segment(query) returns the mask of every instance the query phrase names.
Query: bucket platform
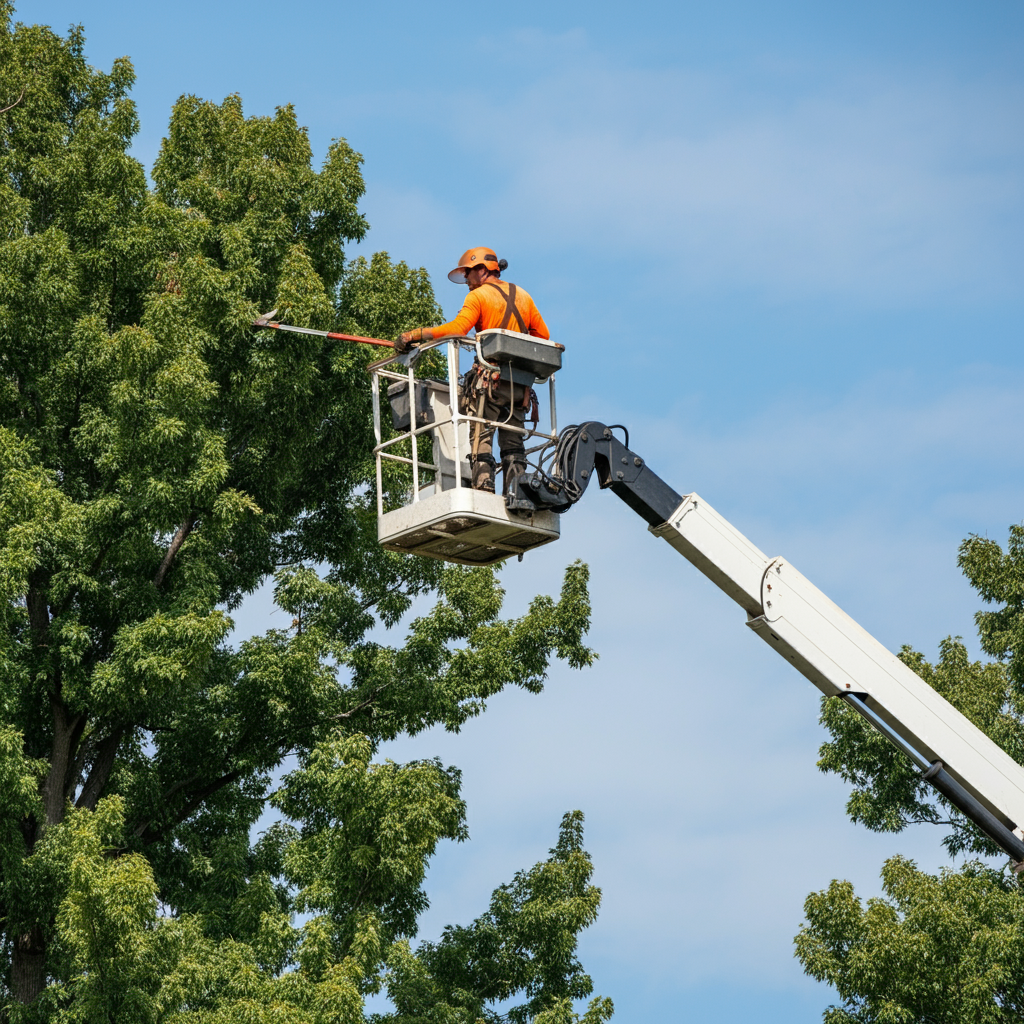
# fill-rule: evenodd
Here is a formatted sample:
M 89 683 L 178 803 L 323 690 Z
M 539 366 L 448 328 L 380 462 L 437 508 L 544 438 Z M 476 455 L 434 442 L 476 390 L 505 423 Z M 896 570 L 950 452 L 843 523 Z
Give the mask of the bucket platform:
M 416 502 L 385 513 L 378 518 L 378 540 L 386 549 L 470 565 L 488 565 L 559 539 L 559 515 L 543 510 L 527 515 L 507 512 L 503 496 L 464 486 L 432 494 Z
M 557 439 L 554 371 L 560 367 L 562 346 L 516 332 L 495 330 L 480 333 L 477 338 L 455 337 L 421 345 L 414 361 L 400 355 L 371 365 L 379 543 L 388 550 L 469 565 L 489 565 L 559 539 L 560 515 L 548 510 L 508 511 L 503 495 L 472 489 L 469 457 L 474 423 L 523 433 L 527 458 Z M 548 384 L 550 422 L 548 431 L 519 427 L 458 411 L 460 355 L 469 370 L 469 353 L 504 379 L 527 388 L 544 379 Z M 391 414 L 382 418 L 384 396 Z M 437 376 L 416 376 L 420 367 Z

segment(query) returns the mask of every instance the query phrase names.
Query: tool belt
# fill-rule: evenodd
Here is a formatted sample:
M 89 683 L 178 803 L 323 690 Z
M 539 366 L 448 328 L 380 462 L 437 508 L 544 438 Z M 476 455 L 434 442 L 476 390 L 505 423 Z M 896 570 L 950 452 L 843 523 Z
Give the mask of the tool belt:
M 459 389 L 459 413 L 474 415 L 482 393 L 486 393 L 487 400 L 496 405 L 504 405 L 497 393 L 497 388 L 503 382 L 510 387 L 509 401 L 516 402 L 515 387 L 524 389 L 520 407 L 530 412 L 529 419 L 534 428 L 539 423 L 539 401 L 534 388 L 514 384 L 510 381 L 503 379 L 499 370 L 494 370 L 475 362 L 463 377 Z

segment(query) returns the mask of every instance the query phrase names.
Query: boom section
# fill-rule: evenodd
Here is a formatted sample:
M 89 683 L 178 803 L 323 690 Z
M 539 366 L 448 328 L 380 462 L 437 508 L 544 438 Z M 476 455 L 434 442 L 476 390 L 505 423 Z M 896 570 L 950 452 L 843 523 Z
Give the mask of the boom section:
M 695 493 L 681 497 L 657 475 L 603 423 L 591 421 L 563 430 L 555 452 L 553 471 L 529 488 L 537 503 L 564 508 L 578 501 L 594 476 L 602 488 L 610 489 L 647 521 L 651 532 L 665 540 L 746 611 L 748 626 L 827 696 L 842 698 L 922 769 L 922 776 L 1016 861 L 1019 870 L 1024 864 L 1024 768 L 849 616 L 783 557 L 769 557 Z
M 843 696 L 853 707 L 925 769 L 925 777 L 1019 862 L 1024 860 L 1024 831 L 1016 824 L 1024 821 L 1024 768 L 824 594 L 784 558 L 767 556 L 696 494 L 688 494 L 663 524 L 650 527 L 744 609 L 749 627 L 827 696 Z

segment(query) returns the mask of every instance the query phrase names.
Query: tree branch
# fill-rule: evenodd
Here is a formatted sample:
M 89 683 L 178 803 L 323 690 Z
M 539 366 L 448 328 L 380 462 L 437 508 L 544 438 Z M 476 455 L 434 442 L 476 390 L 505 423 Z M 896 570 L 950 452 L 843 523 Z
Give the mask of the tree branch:
M 113 333 L 115 324 L 115 312 L 116 308 L 115 303 L 117 291 L 117 261 L 115 257 L 112 260 L 112 276 L 111 291 L 109 303 L 108 330 Z
M 79 714 L 74 721 L 69 741 L 69 758 L 64 780 L 64 797 L 66 801 L 73 792 L 78 772 L 81 767 L 78 758 L 79 747 L 88 722 L 88 710 Z
M 181 525 L 175 534 L 154 578 L 154 586 L 160 589 L 170 568 L 174 558 L 193 529 L 198 517 L 190 514 Z
M 85 574 L 91 577 L 96 575 L 102 567 L 104 560 L 116 541 L 112 539 L 100 547 L 98 554 Z M 69 608 L 81 589 L 76 584 L 67 594 L 64 600 L 58 605 L 54 605 L 54 614 L 58 616 Z
M 63 820 L 66 795 L 66 782 L 71 755 L 72 739 L 76 734 L 80 737 L 84 722 L 85 715 L 81 714 L 69 720 L 66 707 L 59 695 L 55 694 L 51 696 L 54 735 L 50 758 L 50 768 L 42 787 L 42 793 L 46 815 L 46 823 L 50 825 L 57 824 Z
M 39 637 L 37 642 L 42 645 L 43 638 L 48 634 L 50 619 L 48 604 L 45 593 L 37 587 L 31 587 L 26 596 L 26 606 L 31 628 Z
M 187 779 L 178 781 L 172 785 L 161 795 L 160 799 L 161 803 L 164 803 L 177 793 L 198 781 L 201 776 L 193 775 Z
M 110 776 L 120 742 L 123 737 L 124 729 L 117 729 L 102 741 L 100 745 L 88 777 L 76 804 L 78 808 L 94 810 Z
M 339 713 L 330 717 L 329 721 L 341 721 L 352 717 L 366 708 L 372 706 L 380 695 L 382 691 L 386 689 L 389 684 L 383 684 L 382 686 L 375 688 L 371 694 L 365 700 L 351 708 L 347 711 Z M 310 722 L 304 727 L 311 727 L 314 723 Z
M 375 598 L 368 599 L 360 604 L 360 610 L 365 611 L 369 610 L 387 597 L 400 592 L 404 589 L 404 583 L 399 583 L 393 587 L 386 589 L 384 593 Z
M 9 105 L 0 109 L 0 114 L 5 113 L 21 103 L 25 96 L 27 87 L 23 87 L 18 99 Z
M 221 776 L 192 795 L 190 801 L 174 816 L 174 820 L 155 831 L 151 832 L 152 819 L 138 826 L 134 831 L 134 836 L 148 844 L 156 841 L 163 837 L 168 831 L 188 818 L 202 803 L 206 799 L 225 786 L 238 779 L 243 773 L 241 769 L 236 769 Z
M 192 814 L 206 799 L 225 786 L 235 781 L 245 773 L 242 769 L 235 769 L 225 773 L 202 788 L 188 795 L 184 806 L 172 815 L 172 819 L 161 827 L 151 831 L 154 822 L 151 818 L 135 827 L 132 835 L 147 844 L 157 841 Z M 390 684 L 385 684 L 374 689 L 368 697 L 347 711 L 331 716 L 327 721 L 339 721 L 347 719 L 372 706 L 381 693 Z M 176 782 L 160 795 L 160 804 L 164 805 L 170 798 L 198 782 L 198 776 L 193 775 L 189 778 Z M 280 738 L 276 745 L 279 752 L 286 752 L 292 748 L 293 736 Z M 297 727 L 292 734 L 311 727 L 316 723 L 310 722 Z

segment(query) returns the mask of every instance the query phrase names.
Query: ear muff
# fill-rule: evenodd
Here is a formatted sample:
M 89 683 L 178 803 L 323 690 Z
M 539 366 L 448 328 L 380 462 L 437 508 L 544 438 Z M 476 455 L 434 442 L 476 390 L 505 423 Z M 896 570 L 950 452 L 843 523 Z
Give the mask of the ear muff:
M 498 260 L 498 265 L 499 271 L 505 271 L 508 266 L 508 261 L 504 259 Z

